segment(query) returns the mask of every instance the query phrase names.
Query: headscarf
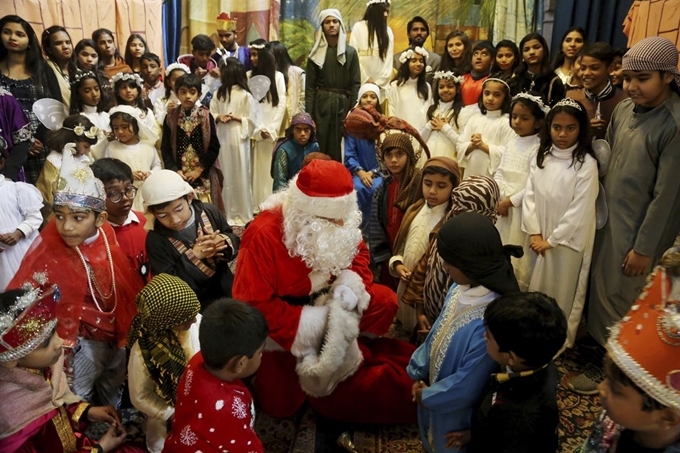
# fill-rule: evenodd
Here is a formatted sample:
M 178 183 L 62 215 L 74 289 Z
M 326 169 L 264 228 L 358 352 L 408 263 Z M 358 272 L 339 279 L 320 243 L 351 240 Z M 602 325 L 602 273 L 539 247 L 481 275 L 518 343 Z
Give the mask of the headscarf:
M 523 255 L 523 247 L 512 245 L 503 245 L 498 231 L 492 222 L 486 217 L 477 213 L 470 212 L 461 214 L 445 222 L 438 234 L 437 239 L 438 253 L 446 263 L 453 265 L 469 278 L 490 290 L 502 295 L 519 292 L 519 287 L 515 277 L 510 259 L 511 256 L 519 258 Z
M 360 88 L 358 94 L 356 106 L 360 104 L 361 97 L 367 92 L 373 92 L 376 96 L 379 105 L 381 101 L 380 88 L 376 85 L 372 83 L 364 83 Z
M 346 61 L 346 33 L 341 14 L 338 9 L 325 9 L 320 12 L 319 19 L 320 29 L 318 30 L 316 40 L 310 53 L 309 57 L 319 68 L 323 68 L 328 47 L 328 43 L 323 30 L 323 21 L 329 17 L 335 17 L 340 23 L 340 27 L 337 48 L 337 59 L 340 64 L 344 65 Z
M 139 293 L 136 300 L 138 313 L 131 326 L 126 347 L 128 351 L 138 342 L 147 369 L 156 386 L 155 391 L 166 403 L 174 407 L 177 394 L 177 387 L 188 361 L 183 348 L 173 328 L 192 321 L 200 312 L 200 303 L 196 295 L 186 282 L 177 277 L 166 274 L 158 274 Z
M 459 167 L 456 161 L 448 157 L 442 156 L 437 156 L 431 158 L 427 160 L 423 166 L 423 170 L 429 167 L 439 167 L 445 169 L 451 173 L 455 176 L 457 182 L 454 184 L 454 188 L 457 187 L 460 182 L 461 177 Z
M 394 206 L 404 211 L 416 201 L 422 197 L 421 180 L 421 171 L 416 166 L 418 159 L 414 151 L 409 133 L 393 131 L 387 135 L 378 149 L 379 161 L 384 163 L 384 157 L 386 152 L 391 149 L 398 148 L 404 150 L 408 157 L 405 169 L 401 177 L 400 184 L 396 200 Z
M 680 89 L 680 71 L 678 68 L 678 50 L 672 42 L 665 38 L 655 36 L 646 38 L 640 41 L 630 48 L 622 58 L 622 69 L 636 71 L 661 71 L 673 74 L 676 87 Z

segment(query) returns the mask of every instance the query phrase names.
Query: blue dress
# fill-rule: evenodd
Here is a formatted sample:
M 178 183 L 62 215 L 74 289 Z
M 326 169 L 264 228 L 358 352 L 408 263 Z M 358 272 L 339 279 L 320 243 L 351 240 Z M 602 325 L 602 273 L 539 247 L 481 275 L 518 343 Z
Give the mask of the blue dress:
M 422 391 L 422 404 L 418 406 L 418 420 L 420 433 L 425 450 L 429 453 L 454 452 L 465 452 L 467 448 L 457 449 L 447 449 L 445 435 L 451 432 L 470 429 L 474 405 L 482 395 L 490 376 L 497 369 L 497 364 L 488 356 L 484 332 L 483 316 L 488 303 L 498 296 L 482 287 L 473 288 L 466 291 L 455 283 L 449 290 L 445 300 L 442 312 L 430 331 L 425 341 L 413 354 L 406 371 L 414 381 L 422 380 L 430 386 Z M 487 293 L 478 297 L 485 299 L 477 304 L 455 313 L 461 294 L 468 291 L 479 294 L 480 290 Z
M 344 165 L 352 174 L 354 185 L 357 195 L 358 204 L 362 214 L 362 221 L 361 228 L 364 229 L 367 224 L 370 217 L 371 206 L 373 194 L 382 181 L 382 177 L 376 155 L 375 144 L 375 140 L 362 140 L 348 134 L 345 137 L 345 144 Z M 366 187 L 356 173 L 358 170 L 362 170 L 372 172 L 378 172 L 378 176 L 373 178 L 373 184 L 371 188 Z

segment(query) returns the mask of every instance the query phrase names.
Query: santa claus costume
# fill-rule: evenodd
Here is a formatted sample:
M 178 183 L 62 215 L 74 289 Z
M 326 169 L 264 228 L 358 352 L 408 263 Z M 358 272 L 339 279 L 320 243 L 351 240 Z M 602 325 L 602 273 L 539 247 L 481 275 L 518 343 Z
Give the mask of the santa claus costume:
M 404 370 L 414 346 L 394 339 L 374 338 L 388 332 L 398 306 L 396 295 L 386 287 L 375 284 L 369 266 L 370 259 L 359 228 L 361 218 L 351 176 L 341 163 L 314 159 L 290 183 L 287 190 L 271 197 L 243 235 L 233 289 L 233 297 L 251 303 L 263 313 L 269 326 L 269 335 L 253 391 L 263 410 L 276 418 L 293 415 L 308 397 L 311 407 L 328 419 L 361 423 L 415 423 L 415 406 L 410 397 L 412 382 Z

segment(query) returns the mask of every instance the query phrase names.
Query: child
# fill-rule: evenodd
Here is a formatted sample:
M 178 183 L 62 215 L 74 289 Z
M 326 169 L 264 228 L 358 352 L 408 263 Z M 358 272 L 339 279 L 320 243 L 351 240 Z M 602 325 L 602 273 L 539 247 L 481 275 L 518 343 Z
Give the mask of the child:
M 96 43 L 99 59 L 102 63 L 102 68 L 109 79 L 119 73 L 133 73 L 132 68 L 130 68 L 122 57 L 115 43 L 113 32 L 104 28 L 96 29 L 92 34 L 92 40 Z
M 623 76 L 622 61 L 623 57 L 628 50 L 627 48 L 615 48 L 614 50 L 615 56 L 613 62 L 613 68 L 610 74 L 610 78 L 613 85 L 623 90 Z
M 458 164 L 465 169 L 462 177 L 466 178 L 473 175 L 493 175 L 498 167 L 502 155 L 507 144 L 515 138 L 515 134 L 510 125 L 509 118 L 511 98 L 509 85 L 502 79 L 491 77 L 484 81 L 483 90 L 478 100 L 479 112 L 472 115 L 466 125 L 457 142 Z
M 568 90 L 567 96 L 580 102 L 586 109 L 590 123 L 591 135 L 597 139 L 603 139 L 613 112 L 617 104 L 628 97 L 621 89 L 614 86 L 610 81 L 609 74 L 613 69 L 613 62 L 615 55 L 614 49 L 609 44 L 602 42 L 598 42 L 586 47 L 580 54 L 580 72 L 583 83 L 583 89 Z
M 167 169 L 152 174 L 145 183 L 142 190 L 144 205 L 149 213 L 154 216 L 153 229 L 148 233 L 146 245 L 153 274 L 165 273 L 177 276 L 186 281 L 197 294 L 203 308 L 218 297 L 231 294 L 233 275 L 228 265 L 237 257 L 239 241 L 232 233 L 231 228 L 223 216 L 214 205 L 204 203 L 195 198 L 195 193 L 191 186 L 175 172 Z
M 290 179 L 300 171 L 303 158 L 310 153 L 319 151 L 319 147 L 316 139 L 316 130 L 315 125 L 310 115 L 306 113 L 298 113 L 292 119 L 290 127 L 286 131 L 286 135 L 284 140 L 276 145 L 272 162 L 272 176 L 274 180 L 273 190 L 277 191 L 287 186 Z
M 43 212 L 43 218 L 51 217 L 53 195 L 59 176 L 64 152 L 72 154 L 76 161 L 90 164 L 89 152 L 91 146 L 98 142 L 99 131 L 85 115 L 71 115 L 65 119 L 61 128 L 55 131 L 49 131 L 46 143 L 52 150 L 48 157 L 37 181 L 36 186 L 40 191 L 44 201 Z
M 680 255 L 675 247 L 668 251 L 654 271 L 648 278 L 648 282 L 630 310 L 623 319 L 612 326 L 611 333 L 606 345 L 608 355 L 605 359 L 605 379 L 598 387 L 598 393 L 604 410 L 592 433 L 581 448 L 580 453 L 635 452 L 657 452 L 672 453 L 680 451 L 680 390 L 677 382 L 678 368 L 677 314 L 678 310 L 677 287 L 678 264 Z
M 555 105 L 547 115 L 536 160 L 532 161 L 522 207 L 522 230 L 530 236 L 530 247 L 535 252 L 536 260 L 530 280 L 529 290 L 543 292 L 556 299 L 568 318 L 568 329 L 567 348 L 573 345 L 585 300 L 595 229 L 595 203 L 598 193 L 598 167 L 590 144 L 587 114 L 579 102 L 566 98 Z
M 198 448 L 205 452 L 220 451 L 224 448 L 234 452 L 264 453 L 262 444 L 254 430 L 255 410 L 251 393 L 241 380 L 255 373 L 260 365 L 265 342 L 269 331 L 264 316 L 255 308 L 245 303 L 231 299 L 221 298 L 206 310 L 200 326 L 199 335 L 201 351 L 190 360 L 179 385 L 176 410 L 173 422 L 173 428 L 165 443 L 166 453 L 193 452 Z
M 357 200 L 362 216 L 361 230 L 365 230 L 370 218 L 372 198 L 376 190 L 382 184 L 382 173 L 376 157 L 376 140 L 372 138 L 360 138 L 347 131 L 344 138 L 344 165 L 352 174 L 354 186 L 357 196 Z M 380 88 L 374 84 L 366 83 L 360 88 L 358 96 L 357 106 L 364 108 L 370 106 L 375 109 L 378 113 L 382 113 L 380 107 Z
M 188 362 L 199 350 L 200 303 L 189 286 L 179 278 L 165 274 L 161 274 L 154 277 L 137 296 L 137 308 L 139 313 L 134 319 L 129 333 L 126 348 L 130 359 L 127 366 L 130 396 L 131 401 L 135 407 L 147 416 L 145 429 L 147 450 L 151 453 L 161 453 L 167 435 L 168 423 L 175 412 L 178 386 Z
M 400 279 L 396 295 L 400 298 L 408 284 L 412 271 L 427 250 L 430 233 L 440 226 L 446 213 L 450 207 L 452 190 L 458 185 L 460 178 L 457 164 L 451 159 L 444 157 L 435 157 L 427 160 L 422 171 L 422 190 L 423 198 L 409 207 L 405 214 L 394 242 L 393 255 L 388 262 L 391 275 Z M 402 302 L 397 313 L 397 318 L 407 332 L 411 332 L 417 323 L 416 312 L 410 307 Z
M 369 1 L 362 20 L 354 24 L 350 38 L 349 45 L 355 49 L 359 55 L 359 59 L 361 75 L 361 83 L 373 83 L 381 88 L 383 92 L 387 88 L 392 77 L 392 68 L 394 49 L 394 35 L 388 24 L 387 18 L 389 13 L 390 0 L 375 0 Z
M 154 172 L 162 169 L 161 161 L 155 148 L 150 143 L 154 136 L 152 132 L 141 118 L 139 110 L 123 104 L 110 110 L 110 127 L 116 139 L 108 143 L 104 156 L 108 158 L 117 158 L 130 166 L 133 172 L 134 184 L 137 189 L 141 189 L 145 180 Z M 141 197 L 135 199 L 132 208 L 137 211 L 143 211 L 143 204 Z
M 138 74 L 141 72 L 142 66 L 141 58 L 145 53 L 149 52 L 147 43 L 143 36 L 134 32 L 128 38 L 125 48 L 125 63 L 131 68 L 133 73 Z
M 556 452 L 558 447 L 557 427 L 559 422 L 557 399 L 558 372 L 552 359 L 562 346 L 566 338 L 567 323 L 564 314 L 554 299 L 539 293 L 519 293 L 500 297 L 489 304 L 484 312 L 485 337 L 489 356 L 499 364 L 481 401 L 474 412 L 470 431 L 449 434 L 449 448 L 464 445 L 468 439 L 470 452 Z
M 119 451 L 134 453 L 145 451 L 130 444 L 124 444 L 126 435 L 119 416 L 113 406 L 95 406 L 83 401 L 69 389 L 64 368 L 63 341 L 56 332 L 58 306 L 62 293 L 56 285 L 48 285 L 45 272 L 35 272 L 35 281 L 25 282 L 27 288 L 10 290 L 0 295 L 0 351 L 0 396 L 3 400 L 0 410 L 0 450 L 4 452 L 25 451 L 93 451 L 110 452 L 122 447 Z M 90 422 L 104 422 L 111 426 L 97 442 L 93 441 L 83 434 Z
M 442 156 L 457 161 L 456 145 L 459 138 L 459 132 L 463 126 L 458 119 L 464 106 L 461 93 L 461 85 L 464 79 L 451 71 L 438 71 L 433 74 L 436 85 L 434 97 L 434 104 L 430 106 L 427 112 L 427 122 L 420 132 L 428 147 L 433 157 Z
M 426 112 L 433 102 L 432 97 L 432 88 L 426 80 L 426 69 L 429 53 L 419 46 L 414 49 L 409 49 L 402 53 L 399 59 L 401 65 L 394 80 L 390 84 L 386 90 L 390 115 L 403 119 L 418 131 L 426 124 Z
M 466 106 L 477 103 L 483 90 L 484 82 L 490 75 L 490 69 L 495 58 L 495 49 L 492 43 L 488 41 L 481 41 L 476 43 L 472 50 L 472 70 L 469 74 L 465 74 L 461 89 L 461 93 L 463 102 Z
M 106 210 L 109 222 L 113 228 L 118 243 L 126 254 L 144 283 L 148 281 L 150 273 L 146 243 L 147 232 L 144 228 L 147 222 L 142 212 L 132 211 L 132 204 L 137 194 L 137 189 L 133 184 L 134 179 L 132 170 L 125 162 L 112 158 L 103 158 L 98 160 L 91 166 L 94 176 L 103 183 L 106 194 Z M 142 198 L 140 193 L 138 199 Z
M 141 95 L 144 102 L 147 107 L 153 107 L 152 103 L 149 100 L 149 93 L 157 89 L 162 88 L 163 84 L 161 77 L 162 66 L 161 65 L 160 59 L 157 54 L 146 52 L 141 57 L 141 69 L 139 74 L 144 82 Z
M 284 76 L 281 72 L 277 71 L 274 56 L 267 48 L 264 40 L 258 40 L 251 43 L 250 52 L 253 69 L 247 72 L 248 78 L 258 75 L 264 75 L 270 79 L 270 89 L 264 99 L 260 100 L 260 106 L 262 110 L 261 124 L 253 133 L 254 144 L 252 150 L 252 192 L 254 209 L 258 213 L 260 204 L 272 193 L 273 181 L 271 174 L 271 158 L 280 127 L 286 108 L 286 88 Z
M 100 132 L 97 143 L 93 144 L 91 150 L 93 161 L 102 157 L 107 145 L 106 137 L 110 128 L 109 115 L 105 110 L 105 106 L 102 100 L 102 91 L 99 79 L 93 71 L 77 71 L 73 77 L 71 92 L 70 112 L 72 115 L 81 114 L 86 117 L 98 128 Z
M 9 287 L 17 287 L 33 274 L 35 269 L 46 270 L 65 296 L 56 308 L 60 323 L 57 330 L 68 349 L 65 369 L 74 392 L 86 401 L 97 401 L 115 406 L 120 402 L 120 389 L 124 379 L 125 353 L 123 348 L 131 321 L 135 314 L 134 299 L 143 286 L 125 253 L 117 244 L 114 232 L 108 223 L 105 208 L 106 195 L 102 183 L 94 177 L 87 163 L 77 161 L 71 153 L 65 151 L 59 176 L 60 182 L 54 194 L 53 217 L 41 231 L 40 237 L 26 256 Z
M 494 62 L 491 68 L 491 73 L 499 73 L 506 78 L 511 78 L 514 74 L 516 69 L 520 63 L 521 59 L 519 50 L 516 44 L 510 40 L 500 40 L 495 48 L 495 57 Z
M 95 42 L 90 39 L 82 39 L 76 45 L 74 51 L 74 61 L 76 72 L 91 72 L 95 74 L 99 82 L 101 98 L 100 102 L 103 109 L 107 111 L 115 105 L 115 97 L 112 89 L 109 83 L 109 77 L 104 71 L 103 63 L 99 60 L 99 56 Z
M 227 220 L 230 225 L 244 226 L 253 219 L 253 209 L 251 187 L 251 136 L 256 128 L 257 106 L 248 86 L 245 67 L 238 58 L 227 57 L 220 70 L 222 84 L 211 101 L 210 112 L 215 120 L 217 136 L 220 142 L 219 163 L 224 172 L 224 180 L 222 192 Z
M 545 117 L 550 109 L 544 105 L 540 97 L 524 93 L 520 93 L 514 97 L 511 106 L 511 126 L 516 134 L 515 140 L 508 144 L 495 173 L 494 178 L 499 187 L 501 198 L 498 207 L 499 219 L 495 222 L 503 243 L 509 243 L 521 245 L 524 249 L 524 256 L 520 259 L 512 262 L 521 291 L 527 291 L 531 277 L 533 260 L 529 253 L 530 249 L 529 236 L 522 231 L 522 206 L 526 182 L 529 175 L 531 162 L 535 160 L 540 144 L 539 132 L 543 126 Z
M 522 61 L 519 65 L 512 81 L 513 88 L 512 95 L 522 92 L 536 92 L 542 97 L 545 104 L 551 107 L 557 102 L 565 97 L 566 92 L 564 85 L 557 74 L 553 71 L 550 61 L 549 49 L 545 39 L 540 33 L 530 33 L 521 40 L 519 48 L 522 53 Z
M 40 210 L 42 206 L 42 197 L 40 193 L 34 186 L 21 182 L 13 182 L 0 173 L 0 232 L 0 292 L 4 291 L 10 281 L 19 268 L 21 261 L 33 242 L 38 236 L 38 232 L 43 220 Z M 0 136 L 0 172 L 4 168 L 7 157 L 7 147 L 5 139 Z
M 153 109 L 156 120 L 158 124 L 164 124 L 165 117 L 167 113 L 168 106 L 172 103 L 178 104 L 179 102 L 174 90 L 174 85 L 177 79 L 183 75 L 189 74 L 190 70 L 188 66 L 178 63 L 173 63 L 166 68 L 163 84 L 164 88 L 158 88 L 149 94 L 149 98 L 153 105 Z
M 286 85 L 286 111 L 279 132 L 279 136 L 285 136 L 285 131 L 290 127 L 292 118 L 297 114 L 305 111 L 305 93 L 306 75 L 304 70 L 300 67 L 295 65 L 285 45 L 278 41 L 272 41 L 268 44 L 276 60 L 277 70 L 283 74 Z
M 455 283 L 448 291 L 442 312 L 430 331 L 425 341 L 412 355 L 407 371 L 413 380 L 412 397 L 419 404 L 418 413 L 420 432 L 424 448 L 428 453 L 445 451 L 449 433 L 469 429 L 475 404 L 482 394 L 486 380 L 496 367 L 487 353 L 484 337 L 483 317 L 487 305 L 499 296 L 520 292 L 510 262 L 510 256 L 521 256 L 521 247 L 503 245 L 493 223 L 479 213 L 464 213 L 447 221 L 440 230 L 437 238 L 438 252 L 444 261 L 444 267 Z M 464 445 L 459 451 L 466 452 Z
M 115 95 L 117 106 L 130 106 L 139 110 L 139 119 L 144 122 L 152 133 L 149 137 L 144 140 L 154 147 L 159 138 L 160 130 L 152 110 L 145 106 L 141 96 L 143 81 L 139 75 L 127 73 L 118 73 L 112 79 L 113 88 Z
M 217 67 L 217 63 L 211 58 L 211 54 L 217 47 L 210 37 L 204 34 L 195 35 L 191 40 L 192 49 L 191 54 L 182 55 L 177 59 L 177 63 L 183 64 L 190 68 L 190 73 L 202 80 L 211 71 Z
M 220 146 L 216 133 L 214 120 L 208 109 L 197 103 L 201 94 L 202 86 L 200 79 L 192 74 L 186 74 L 175 81 L 175 92 L 179 99 L 179 104 L 170 106 L 163 127 L 161 150 L 164 164 L 164 168 L 175 171 L 194 188 L 198 199 L 204 202 L 214 204 L 223 212 L 222 190 L 221 183 L 222 177 L 217 160 Z
M 631 99 L 622 101 L 615 109 L 608 127 L 606 138 L 612 148 L 611 164 L 603 180 L 607 203 L 610 208 L 608 222 L 598 232 L 594 249 L 588 320 L 588 330 L 600 346 L 605 344 L 609 329 L 633 304 L 653 263 L 672 245 L 680 230 L 680 168 L 675 151 L 680 145 L 680 74 L 677 53 L 670 53 L 676 46 L 664 38 L 654 37 L 639 41 L 623 58 L 624 89 Z M 591 391 L 595 389 L 596 381 L 592 380 L 578 387 Z

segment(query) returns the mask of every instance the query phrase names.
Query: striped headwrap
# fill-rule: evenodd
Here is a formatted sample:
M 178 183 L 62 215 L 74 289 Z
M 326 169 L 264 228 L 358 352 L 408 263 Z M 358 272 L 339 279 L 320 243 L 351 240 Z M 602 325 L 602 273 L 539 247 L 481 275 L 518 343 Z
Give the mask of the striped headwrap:
M 131 326 L 126 347 L 129 351 L 136 341 L 138 342 L 146 367 L 152 379 L 156 384 L 155 393 L 173 407 L 176 401 L 177 387 L 188 361 L 174 328 L 190 322 L 197 316 L 200 310 L 200 304 L 193 290 L 180 278 L 166 274 L 158 274 L 139 293 L 136 300 L 138 313 Z
M 674 81 L 678 89 L 680 89 L 680 72 L 678 69 L 678 50 L 672 42 L 665 38 L 659 37 L 648 37 L 635 44 L 622 58 L 622 69 L 633 71 L 661 71 L 670 73 L 674 75 Z

